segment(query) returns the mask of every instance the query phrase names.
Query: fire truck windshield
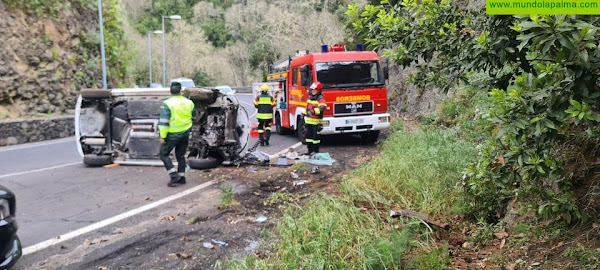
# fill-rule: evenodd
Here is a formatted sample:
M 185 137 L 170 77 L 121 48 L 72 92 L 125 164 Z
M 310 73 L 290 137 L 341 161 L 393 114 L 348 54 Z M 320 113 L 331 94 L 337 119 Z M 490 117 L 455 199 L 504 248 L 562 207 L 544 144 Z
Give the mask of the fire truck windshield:
M 385 82 L 382 75 L 379 62 L 377 61 L 348 61 L 346 62 L 324 62 L 316 63 L 317 78 L 323 85 L 323 89 L 332 88 L 350 88 L 370 86 L 376 86 L 383 85 Z

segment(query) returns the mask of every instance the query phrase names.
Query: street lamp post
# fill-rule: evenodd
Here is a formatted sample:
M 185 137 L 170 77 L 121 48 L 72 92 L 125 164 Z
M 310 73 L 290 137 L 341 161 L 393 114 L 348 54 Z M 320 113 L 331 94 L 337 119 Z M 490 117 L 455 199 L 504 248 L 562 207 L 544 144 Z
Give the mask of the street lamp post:
M 100 31 L 101 47 L 101 51 L 102 73 L 102 77 L 103 89 L 107 89 L 107 77 L 106 64 L 105 49 L 104 38 L 103 19 L 102 4 L 102 0 L 98 0 L 98 7 L 99 19 Z
M 150 36 L 152 33 L 157 34 L 162 34 L 163 32 L 159 30 L 151 32 L 149 32 L 147 34 L 148 38 L 148 42 L 149 60 L 149 83 L 148 87 L 150 87 L 152 83 L 153 79 L 152 72 L 152 53 L 151 38 Z
M 166 55 L 165 36 L 165 19 L 177 20 L 181 20 L 181 16 L 179 15 L 173 15 L 171 16 L 162 16 L 162 39 L 163 47 L 162 45 L 163 54 L 162 52 L 163 72 L 163 86 L 166 86 Z

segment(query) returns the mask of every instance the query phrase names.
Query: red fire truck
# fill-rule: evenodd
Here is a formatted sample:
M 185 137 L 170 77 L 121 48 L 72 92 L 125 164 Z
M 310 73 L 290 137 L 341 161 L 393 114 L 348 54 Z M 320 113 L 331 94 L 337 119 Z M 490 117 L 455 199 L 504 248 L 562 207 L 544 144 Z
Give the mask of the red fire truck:
M 389 128 L 390 124 L 390 116 L 388 112 L 387 93 L 385 82 L 388 76 L 387 69 L 382 68 L 378 55 L 374 52 L 360 50 L 360 45 L 358 51 L 346 51 L 346 45 L 335 45 L 330 48 L 324 44 L 321 53 L 314 53 L 300 54 L 284 62 L 276 68 L 280 71 L 267 75 L 267 81 L 272 85 L 278 86 L 273 93 L 278 103 L 274 117 L 277 133 L 284 134 L 295 131 L 302 142 L 305 137 L 305 129 L 303 116 L 309 94 L 309 86 L 315 81 L 320 81 L 323 85 L 323 92 L 327 105 L 327 109 L 324 114 L 322 135 L 347 133 L 360 134 L 365 141 L 372 143 L 376 141 L 381 130 Z

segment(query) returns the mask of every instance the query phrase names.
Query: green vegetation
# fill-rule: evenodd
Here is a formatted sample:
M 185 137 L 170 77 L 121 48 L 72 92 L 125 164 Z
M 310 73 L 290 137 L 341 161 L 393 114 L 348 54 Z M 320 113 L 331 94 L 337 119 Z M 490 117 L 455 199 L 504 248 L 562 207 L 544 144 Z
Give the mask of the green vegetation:
M 599 105 L 600 87 L 599 83 L 600 53 L 598 42 L 600 20 L 589 16 L 488 16 L 481 10 L 464 10 L 450 1 L 434 2 L 405 1 L 401 4 L 382 1 L 377 5 L 368 5 L 362 9 L 352 4 L 348 11 L 357 39 L 364 39 L 369 47 L 384 49 L 387 57 L 399 64 L 407 66 L 418 62 L 418 71 L 413 76 L 413 82 L 422 88 L 432 84 L 447 90 L 457 86 L 488 95 L 491 102 L 481 112 L 483 120 L 478 124 L 485 141 L 480 149 L 479 160 L 468 167 L 466 183 L 471 215 L 494 223 L 498 218 L 497 213 L 510 200 L 516 197 L 545 220 L 558 219 L 567 224 L 586 219 L 586 214 L 576 203 L 574 188 L 589 176 L 585 173 L 575 173 L 564 170 L 575 161 L 574 153 L 587 150 L 591 153 L 597 153 L 600 116 L 596 111 Z M 445 118 L 456 118 L 461 112 L 450 102 L 446 102 L 440 111 Z M 481 93 L 471 96 L 481 99 Z M 571 153 L 565 149 L 578 149 Z
M 238 206 L 240 203 L 234 199 L 234 187 L 229 185 L 226 185 L 221 187 L 221 193 L 219 196 L 221 203 L 219 204 L 219 208 L 222 209 L 226 209 L 232 207 Z
M 294 194 L 279 192 L 273 192 L 275 193 L 271 193 L 269 197 L 264 200 L 263 203 L 265 205 L 275 205 L 281 203 L 297 202 L 299 200 L 299 196 Z
M 280 241 L 274 249 L 278 251 L 273 257 L 264 261 L 252 259 L 235 262 L 231 268 L 244 269 L 399 269 L 406 267 L 413 269 L 444 269 L 448 263 L 448 246 L 430 247 L 432 229 L 420 220 L 391 219 L 386 211 L 365 210 L 355 204 L 377 205 L 382 203 L 387 209 L 407 208 L 433 214 L 444 212 L 462 212 L 463 204 L 458 195 L 460 191 L 461 170 L 474 159 L 474 145 L 458 139 L 457 133 L 451 130 L 421 130 L 412 134 L 402 129 L 402 124 L 395 124 L 397 131 L 384 142 L 381 156 L 355 172 L 341 183 L 341 195 L 335 198 L 325 194 L 317 196 L 305 206 L 289 205 L 277 227 Z M 404 258 L 410 252 L 417 252 L 421 254 L 408 261 Z
M 46 15 L 55 16 L 64 8 L 69 8 L 71 4 L 71 1 L 51 0 L 5 0 L 9 7 L 17 8 L 27 12 L 34 13 L 38 16 Z M 83 0 L 78 2 L 88 7 L 94 7 L 95 0 Z

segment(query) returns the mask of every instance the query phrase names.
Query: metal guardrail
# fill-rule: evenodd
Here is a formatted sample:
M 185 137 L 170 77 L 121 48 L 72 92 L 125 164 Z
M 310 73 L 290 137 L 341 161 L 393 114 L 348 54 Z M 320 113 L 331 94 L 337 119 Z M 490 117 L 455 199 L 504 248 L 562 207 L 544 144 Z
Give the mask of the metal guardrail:
M 232 91 L 233 90 L 237 93 L 252 93 L 252 86 L 243 86 L 241 87 L 232 87 Z

